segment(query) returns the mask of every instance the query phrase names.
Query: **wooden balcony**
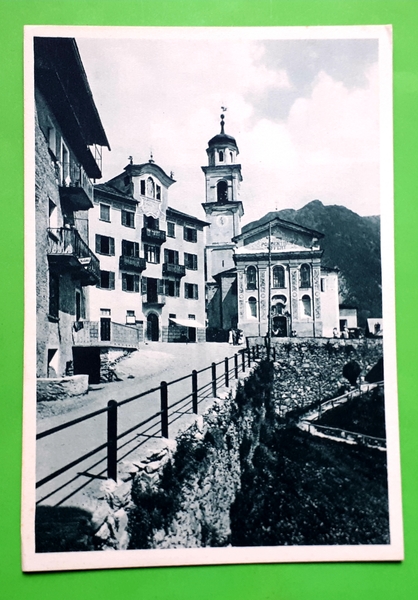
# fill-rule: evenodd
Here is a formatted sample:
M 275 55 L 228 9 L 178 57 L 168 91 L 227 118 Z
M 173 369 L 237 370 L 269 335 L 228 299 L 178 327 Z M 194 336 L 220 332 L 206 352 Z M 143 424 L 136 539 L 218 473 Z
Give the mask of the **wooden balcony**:
M 70 203 L 73 210 L 87 210 L 93 207 L 94 189 L 93 185 L 81 165 L 71 161 L 60 166 L 61 171 L 60 176 L 61 184 L 59 188 L 61 198 Z
M 152 229 L 147 227 L 143 227 L 141 233 L 143 242 L 147 242 L 153 244 L 162 244 L 166 242 L 166 232 L 158 229 Z
M 184 265 L 176 264 L 168 262 L 164 262 L 163 265 L 162 273 L 165 277 L 165 275 L 169 275 L 177 277 L 181 277 L 185 276 L 186 272 L 185 266 Z
M 81 285 L 96 285 L 100 280 L 100 264 L 99 260 L 90 249 L 86 242 L 82 239 L 78 231 L 73 228 L 59 228 L 57 229 L 48 229 L 48 258 L 51 266 L 56 266 L 59 270 L 66 269 L 70 270 L 80 279 Z
M 133 272 L 142 272 L 146 267 L 146 262 L 145 258 L 139 257 L 127 256 L 121 255 L 119 261 L 119 267 L 121 270 Z

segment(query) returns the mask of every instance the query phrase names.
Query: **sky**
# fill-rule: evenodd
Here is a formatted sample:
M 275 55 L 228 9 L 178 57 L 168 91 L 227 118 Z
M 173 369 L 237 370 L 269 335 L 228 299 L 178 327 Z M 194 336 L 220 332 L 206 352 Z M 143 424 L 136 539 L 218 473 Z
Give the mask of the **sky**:
M 164 36 L 158 39 L 76 38 L 82 60 L 112 151 L 103 153 L 103 182 L 123 171 L 131 155 L 136 165 L 148 161 L 152 152 L 155 161 L 168 175 L 172 171 L 177 182 L 169 188 L 169 205 L 204 219 L 205 183 L 201 166 L 207 165 L 206 143 L 220 131 L 221 106 L 225 106 L 225 132 L 236 138 L 243 178 L 240 191 L 245 213 L 241 224 L 257 219 L 269 211 L 287 208 L 300 208 L 312 200 L 319 199 L 325 204 L 343 205 L 361 215 L 379 214 L 379 86 L 378 43 L 377 39 L 248 39 L 245 35 L 228 37 L 224 32 L 222 36 L 196 36 L 171 39 Z

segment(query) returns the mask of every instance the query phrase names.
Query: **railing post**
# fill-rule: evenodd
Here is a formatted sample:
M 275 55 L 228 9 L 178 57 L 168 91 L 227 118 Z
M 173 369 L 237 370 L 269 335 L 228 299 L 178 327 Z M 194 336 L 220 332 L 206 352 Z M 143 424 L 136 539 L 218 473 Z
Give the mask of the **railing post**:
M 245 372 L 245 357 L 246 353 L 245 350 L 242 350 L 241 354 L 242 362 L 242 372 Z
M 117 402 L 114 400 L 110 400 L 107 405 L 108 409 L 107 416 L 107 477 L 117 482 Z
M 234 355 L 234 371 L 235 379 L 238 379 L 238 355 L 236 352 Z
M 162 381 L 160 385 L 161 414 L 161 436 L 168 439 L 168 391 L 167 382 Z
M 225 357 L 224 363 L 225 365 L 225 387 L 229 387 L 229 362 L 228 357 Z
M 216 363 L 212 362 L 212 393 L 213 397 L 216 397 L 217 395 L 217 384 L 216 367 Z
M 194 414 L 198 414 L 198 386 L 197 371 L 193 369 L 192 374 L 192 406 L 193 412 Z

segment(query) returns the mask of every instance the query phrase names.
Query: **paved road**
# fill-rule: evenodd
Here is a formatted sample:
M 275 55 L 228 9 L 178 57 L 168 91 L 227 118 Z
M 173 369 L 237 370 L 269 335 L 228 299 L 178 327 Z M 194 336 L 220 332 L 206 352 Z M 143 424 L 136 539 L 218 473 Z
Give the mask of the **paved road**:
M 69 399 L 62 402 L 64 414 L 55 414 L 38 419 L 38 433 L 105 407 L 111 398 L 118 402 L 159 386 L 162 379 L 169 382 L 190 374 L 193 369 L 199 371 L 228 357 L 232 357 L 240 348 L 224 344 L 158 344 L 143 345 L 139 351 L 118 363 L 117 373 L 123 377 L 122 381 L 109 383 L 92 390 L 83 399 Z M 37 444 L 37 482 L 106 442 L 107 414 L 104 413 L 39 440 Z M 77 496 L 84 493 L 88 486 L 98 488 L 106 473 L 106 452 L 103 450 L 38 488 L 37 502 L 46 505 L 78 504 Z M 160 393 L 159 390 L 125 404 L 118 409 L 118 432 L 122 433 L 151 416 L 160 410 Z M 169 406 L 184 398 L 177 409 L 181 411 L 170 418 L 170 437 L 174 436 L 182 422 L 191 420 L 191 377 L 168 387 Z M 156 440 L 149 440 L 146 435 L 161 435 L 160 417 L 157 417 L 148 425 L 125 436 L 118 444 L 118 460 L 129 454 L 130 459 L 144 450 L 144 444 L 152 444 Z M 212 395 L 210 386 L 211 372 L 210 368 L 198 375 L 198 388 L 208 385 L 200 395 L 199 413 L 203 411 Z M 216 367 L 220 385 L 224 384 L 224 364 Z M 229 368 L 233 370 L 234 360 L 229 360 Z M 142 433 L 149 428 L 145 435 L 138 436 L 138 431 Z M 186 410 L 190 414 L 181 416 Z

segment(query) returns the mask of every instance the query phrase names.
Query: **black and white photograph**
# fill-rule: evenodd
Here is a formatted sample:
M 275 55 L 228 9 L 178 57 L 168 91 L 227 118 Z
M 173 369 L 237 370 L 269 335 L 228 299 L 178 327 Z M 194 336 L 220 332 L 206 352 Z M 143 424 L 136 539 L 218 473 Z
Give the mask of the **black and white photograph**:
M 22 497 L 22 570 L 37 571 L 203 564 L 402 560 L 403 550 L 397 398 L 393 227 L 392 34 L 390 26 L 284 28 L 30 27 L 25 27 L 25 360 Z

